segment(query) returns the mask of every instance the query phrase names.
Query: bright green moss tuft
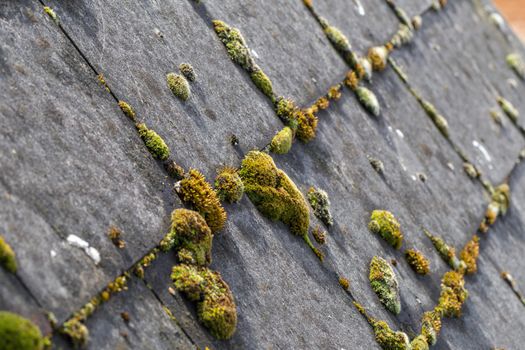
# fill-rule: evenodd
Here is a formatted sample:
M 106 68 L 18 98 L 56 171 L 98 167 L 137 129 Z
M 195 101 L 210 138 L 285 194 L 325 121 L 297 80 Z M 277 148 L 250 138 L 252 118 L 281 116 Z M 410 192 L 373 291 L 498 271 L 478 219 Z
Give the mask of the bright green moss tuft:
M 218 174 L 215 180 L 215 189 L 220 200 L 225 201 L 229 203 L 234 203 L 240 201 L 244 193 L 244 185 L 242 181 L 235 168 L 229 167 L 224 167 L 220 169 Z
M 311 187 L 308 192 L 307 197 L 316 217 L 320 219 L 326 226 L 330 226 L 333 224 L 333 220 L 332 216 L 330 212 L 330 203 L 329 198 L 327 193 L 321 189 L 317 189 L 313 187 Z
M 429 260 L 420 252 L 414 249 L 407 249 L 405 252 L 405 256 L 408 263 L 415 272 L 422 275 L 426 275 L 430 272 L 429 264 Z
M 221 41 L 225 46 L 230 57 L 234 62 L 238 64 L 244 69 L 250 73 L 254 71 L 256 66 L 243 37 L 239 30 L 231 27 L 225 23 L 219 20 L 213 20 L 213 25 L 216 33 Z
M 139 135 L 154 158 L 161 160 L 165 160 L 170 156 L 170 151 L 168 147 L 164 141 L 155 131 L 150 129 L 143 123 L 136 124 Z
M 373 92 L 365 87 L 359 86 L 355 91 L 357 97 L 359 101 L 365 108 L 368 111 L 373 115 L 377 117 L 381 113 L 381 109 L 377 98 Z
M 423 314 L 422 320 L 421 333 L 426 339 L 429 345 L 434 345 L 437 341 L 437 337 L 439 334 L 441 327 L 441 315 L 442 313 L 439 308 L 429 311 L 428 311 Z
M 507 54 L 506 61 L 507 63 L 510 68 L 514 70 L 517 75 L 522 79 L 525 79 L 525 63 L 522 58 L 518 53 L 512 53 L 508 55 Z
M 261 92 L 273 101 L 275 100 L 275 96 L 273 92 L 273 88 L 271 80 L 268 77 L 261 69 L 257 67 L 255 71 L 250 74 L 251 79 Z
M 373 320 L 372 325 L 375 334 L 376 342 L 380 345 L 382 349 L 389 350 L 411 350 L 408 336 L 403 332 L 398 331 L 396 332 L 391 329 L 385 321 L 379 321 Z
M 174 95 L 184 101 L 185 101 L 189 98 L 191 93 L 190 88 L 188 82 L 184 76 L 173 73 L 168 73 L 166 76 L 168 86 Z
M 196 80 L 196 74 L 193 67 L 190 64 L 186 63 L 182 63 L 179 65 L 179 69 L 182 74 L 188 81 L 193 82 Z
M 177 191 L 180 193 L 182 200 L 192 205 L 193 208 L 203 216 L 213 233 L 220 231 L 224 226 L 227 216 L 225 211 L 221 204 L 217 194 L 199 171 L 195 169 L 190 169 L 187 177 L 180 181 L 177 185 Z
M 372 288 L 386 308 L 394 314 L 399 314 L 401 310 L 401 306 L 400 299 L 398 281 L 392 268 L 387 261 L 379 257 L 375 256 L 371 259 L 369 278 Z
M 129 118 L 133 121 L 136 121 L 136 115 L 133 109 L 127 102 L 120 100 L 118 103 L 119 106 L 123 113 Z
M 462 273 L 454 271 L 448 271 L 443 277 L 441 283 L 441 291 L 438 306 L 444 317 L 461 317 L 461 309 L 468 296 L 468 292 L 464 287 L 464 278 Z
M 400 249 L 402 244 L 403 236 L 400 229 L 400 224 L 391 212 L 384 210 L 374 210 L 371 214 L 370 221 L 368 226 L 371 232 L 378 234 L 382 237 L 391 245 L 396 249 Z
M 0 350 L 42 350 L 44 347 L 45 341 L 39 328 L 31 321 L 11 312 L 4 311 L 0 311 Z
M 201 267 L 182 264 L 173 267 L 171 278 L 176 289 L 186 294 L 190 300 L 198 302 L 197 308 L 199 319 L 210 331 L 211 334 L 218 339 L 229 339 L 235 333 L 237 322 L 237 315 L 236 306 L 230 288 L 222 279 L 219 273 L 211 270 L 205 267 Z
M 455 248 L 450 246 L 440 237 L 434 235 L 427 230 L 424 230 L 425 234 L 432 242 L 434 246 L 443 260 L 454 270 L 460 270 L 466 267 L 464 262 L 460 261 L 457 257 L 455 252 Z
M 10 245 L 6 242 L 2 236 L 0 234 L 0 265 L 8 271 L 12 273 L 14 273 L 17 271 L 17 267 L 16 256 Z
M 276 134 L 273 138 L 270 145 L 270 152 L 277 154 L 284 154 L 288 153 L 292 146 L 293 140 L 293 132 L 291 128 L 286 126 Z
M 203 217 L 197 212 L 185 209 L 177 209 L 172 212 L 171 219 L 171 228 L 169 232 L 160 243 L 160 250 L 167 251 L 175 247 L 180 261 L 191 265 L 208 266 L 211 262 L 211 255 L 212 241 L 213 237 L 211 231 Z
M 307 236 L 309 224 L 309 214 L 308 205 L 300 192 L 289 177 L 284 172 L 277 168 L 270 155 L 257 151 L 250 151 L 243 160 L 239 173 L 245 185 L 245 191 L 247 195 L 261 213 L 272 220 L 281 221 L 289 227 L 292 233 L 301 236 Z
M 411 350 L 429 350 L 429 345 L 425 336 L 424 335 L 420 335 L 415 338 L 414 338 L 410 344 Z

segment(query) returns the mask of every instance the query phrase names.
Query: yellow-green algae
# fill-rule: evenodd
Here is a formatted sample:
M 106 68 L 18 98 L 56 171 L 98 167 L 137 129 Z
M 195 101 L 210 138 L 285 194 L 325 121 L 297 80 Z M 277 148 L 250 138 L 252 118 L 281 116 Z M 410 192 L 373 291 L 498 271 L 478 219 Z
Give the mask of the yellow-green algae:
M 465 268 L 465 263 L 458 259 L 455 252 L 455 248 L 448 245 L 441 237 L 434 235 L 427 230 L 424 230 L 425 235 L 431 240 L 435 248 L 438 252 L 441 257 L 449 266 L 455 270 L 459 270 L 460 269 Z
M 333 220 L 332 216 L 330 212 L 330 201 L 327 193 L 323 190 L 318 188 L 310 187 L 307 196 L 309 202 L 313 210 L 315 216 L 320 220 L 327 226 L 333 225 Z
M 212 335 L 218 339 L 229 339 L 235 333 L 237 322 L 237 314 L 236 307 L 233 296 L 229 287 L 218 272 L 213 271 L 205 267 L 194 266 L 185 264 L 181 264 L 173 267 L 171 278 L 176 289 L 182 292 L 191 300 L 197 302 L 197 310 L 199 319 L 209 330 Z
M 372 288 L 379 298 L 382 304 L 390 311 L 395 314 L 399 314 L 401 310 L 401 306 L 398 281 L 392 268 L 388 262 L 382 258 L 374 256 L 370 263 L 370 268 L 369 279 Z
M 215 190 L 218 196 L 221 201 L 225 201 L 229 203 L 233 203 L 237 202 L 241 200 L 244 193 L 244 185 L 237 171 L 235 168 L 226 166 L 220 169 L 214 183 Z
M 182 200 L 189 204 L 203 216 L 213 233 L 220 231 L 223 228 L 227 218 L 227 214 L 221 204 L 217 194 L 201 173 L 195 169 L 190 169 L 187 176 L 177 184 L 177 191 L 180 195 Z
M 10 245 L 9 245 L 0 234 L 0 265 L 9 272 L 14 273 L 17 271 L 17 267 L 16 256 L 13 250 Z
M 405 257 L 408 263 L 415 272 L 422 275 L 427 275 L 430 271 L 430 265 L 429 261 L 421 252 L 414 249 L 407 249 L 405 252 Z
M 374 233 L 378 234 L 384 239 L 392 246 L 396 249 L 400 249 L 402 244 L 403 236 L 401 232 L 400 225 L 397 220 L 391 212 L 384 210 L 374 210 L 371 214 L 370 221 L 368 225 L 369 230 Z
M 288 153 L 292 146 L 293 140 L 293 132 L 291 128 L 286 125 L 283 129 L 278 132 L 272 139 L 270 146 L 270 152 L 277 154 L 284 154 Z
M 148 150 L 154 158 L 161 160 L 165 160 L 170 156 L 170 151 L 168 147 L 164 141 L 155 131 L 150 129 L 143 123 L 137 123 L 136 126 L 139 135 L 145 144 Z
M 189 86 L 188 82 L 184 76 L 171 72 L 166 75 L 167 84 L 170 89 L 175 96 L 184 101 L 188 100 L 191 94 L 190 86 Z
M 43 350 L 46 342 L 41 333 L 40 329 L 31 321 L 17 314 L 6 311 L 0 311 L 0 350 Z
M 465 245 L 463 249 L 460 253 L 461 260 L 465 262 L 466 266 L 466 274 L 472 274 L 477 271 L 477 260 L 479 253 L 479 237 L 475 234 L 470 241 Z
M 213 235 L 205 220 L 198 212 L 186 209 L 176 209 L 172 212 L 171 219 L 171 227 L 169 232 L 160 243 L 160 249 L 165 252 L 175 248 L 178 255 L 179 261 L 189 264 L 203 266 L 208 266 L 211 262 L 211 252 Z
M 276 221 L 280 221 L 287 225 L 292 233 L 296 235 L 301 236 L 318 257 L 322 260 L 322 255 L 318 249 L 314 247 L 308 235 L 309 221 L 309 211 L 307 202 L 292 180 L 281 170 L 277 168 L 271 156 L 265 153 L 258 151 L 250 151 L 243 160 L 239 173 L 244 183 L 247 196 L 262 214 L 272 220 Z

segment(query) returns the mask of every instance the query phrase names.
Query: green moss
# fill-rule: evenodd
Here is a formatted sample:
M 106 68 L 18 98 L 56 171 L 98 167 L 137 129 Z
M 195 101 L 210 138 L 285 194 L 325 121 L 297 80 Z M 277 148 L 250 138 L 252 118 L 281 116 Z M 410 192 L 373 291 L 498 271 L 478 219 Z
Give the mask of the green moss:
M 220 200 L 225 201 L 229 203 L 233 203 L 237 202 L 241 200 L 244 193 L 244 185 L 242 181 L 235 168 L 229 167 L 224 167 L 220 169 L 218 174 L 215 180 L 215 189 Z
M 89 331 L 87 327 L 77 318 L 72 318 L 64 323 L 60 330 L 61 333 L 69 337 L 75 347 L 84 347 L 87 343 L 89 339 Z
M 455 252 L 455 248 L 448 245 L 441 237 L 434 235 L 427 230 L 424 230 L 425 235 L 431 240 L 435 248 L 441 257 L 452 269 L 456 270 L 460 270 L 465 268 L 466 266 L 464 262 L 460 261 L 457 257 Z
M 479 253 L 479 237 L 475 234 L 472 239 L 466 244 L 460 254 L 461 259 L 466 265 L 466 274 L 474 274 L 477 270 L 477 260 Z
M 213 24 L 215 31 L 219 38 L 226 48 L 230 58 L 244 69 L 250 73 L 255 71 L 256 66 L 243 37 L 239 30 L 231 27 L 225 23 L 219 20 L 213 20 Z
M 401 310 L 401 307 L 398 281 L 392 268 L 387 261 L 379 257 L 375 256 L 371 259 L 370 268 L 369 279 L 372 288 L 379 298 L 382 304 L 390 311 L 395 314 L 399 314 Z
M 430 271 L 429 264 L 429 260 L 420 252 L 414 249 L 407 249 L 405 252 L 405 256 L 408 263 L 415 272 L 422 275 L 427 275 Z
M 261 213 L 272 220 L 280 221 L 287 225 L 292 233 L 301 236 L 307 235 L 309 224 L 309 214 L 308 205 L 301 193 L 289 177 L 284 172 L 277 168 L 272 158 L 267 154 L 257 151 L 250 151 L 243 160 L 239 173 L 245 185 L 245 191 L 247 195 Z
M 123 113 L 129 118 L 133 121 L 136 121 L 136 115 L 133 109 L 127 102 L 120 100 L 118 103 L 119 106 Z
M 325 231 L 321 229 L 321 227 L 320 226 L 316 226 L 312 231 L 312 235 L 317 243 L 321 245 L 325 244 L 327 235 Z
M 2 236 L 0 234 L 0 265 L 8 271 L 12 273 L 14 273 L 17 271 L 17 267 L 16 256 L 10 245 L 6 242 Z
M 439 334 L 441 327 L 441 313 L 440 309 L 433 309 L 435 310 L 425 312 L 422 318 L 421 333 L 426 339 L 429 345 L 434 345 L 437 341 L 437 337 Z
M 373 115 L 377 117 L 381 111 L 379 103 L 374 93 L 370 90 L 364 87 L 360 86 L 355 90 L 356 96 L 357 96 L 359 101 L 365 108 L 368 111 Z
M 212 241 L 213 237 L 211 231 L 203 217 L 197 212 L 185 209 L 176 209 L 172 212 L 171 219 L 171 227 L 169 232 L 160 243 L 160 250 L 167 251 L 173 248 L 177 250 L 179 261 L 189 264 L 203 266 L 208 266 L 211 262 L 211 255 Z
M 414 338 L 410 344 L 410 346 L 411 350 L 429 350 L 429 345 L 425 336 L 424 335 L 420 335 L 415 338 Z
M 421 101 L 422 106 L 425 111 L 427 114 L 432 120 L 438 129 L 444 136 L 448 138 L 449 136 L 449 129 L 447 120 L 438 112 L 434 105 L 426 101 Z
M 336 50 L 340 51 L 341 52 L 346 52 L 350 50 L 351 50 L 351 46 L 347 38 L 337 27 L 328 25 L 324 30 L 325 34 Z
M 179 65 L 179 69 L 181 73 L 188 81 L 193 82 L 196 80 L 196 74 L 193 67 L 190 64 L 186 63 L 182 63 Z
M 340 285 L 344 290 L 348 290 L 350 285 L 350 283 L 348 279 L 344 277 L 339 277 L 339 283 Z
M 510 68 L 514 70 L 517 75 L 522 79 L 525 79 L 525 63 L 522 58 L 518 53 L 512 53 L 508 55 L 507 54 L 506 61 L 507 63 Z
M 500 107 L 507 116 L 515 123 L 518 121 L 519 115 L 519 111 L 515 108 L 511 102 L 500 96 L 500 97 L 497 98 L 497 101 Z
M 317 189 L 313 187 L 310 187 L 307 196 L 309 202 L 313 210 L 315 216 L 320 220 L 327 226 L 331 226 L 333 224 L 333 220 L 332 216 L 330 212 L 330 203 L 328 195 L 325 191 L 321 189 Z
M 464 281 L 463 274 L 455 271 L 448 271 L 443 277 L 441 283 L 441 291 L 438 306 L 444 317 L 461 317 L 461 309 L 468 296 L 468 292 L 464 287 Z
M 398 30 L 394 35 L 390 41 L 390 42 L 394 47 L 399 48 L 402 46 L 411 42 L 413 38 L 413 32 L 411 28 L 405 24 L 400 24 Z M 385 64 L 386 66 L 386 61 Z
M 219 273 L 211 270 L 205 267 L 201 267 L 183 264 L 173 267 L 171 277 L 176 289 L 186 294 L 190 300 L 198 302 L 197 309 L 200 322 L 209 329 L 210 333 L 218 339 L 229 339 L 235 333 L 237 322 L 237 314 L 236 307 L 233 296 L 229 287 L 222 279 Z
M 501 185 L 492 190 L 492 194 L 491 201 L 488 206 L 485 213 L 485 217 L 480 226 L 479 230 L 484 233 L 488 231 L 489 226 L 493 225 L 496 221 L 497 217 L 504 215 L 508 209 L 510 202 L 510 187 L 505 183 Z
M 188 100 L 191 94 L 190 87 L 185 77 L 171 72 L 166 75 L 166 78 L 168 86 L 174 95 L 184 101 Z
M 11 312 L 4 311 L 0 311 L 0 350 L 43 350 L 45 341 L 42 335 L 40 329 L 31 321 Z
M 308 142 L 315 138 L 318 121 L 318 118 L 312 113 L 308 111 L 298 111 L 296 115 L 297 124 L 296 137 L 303 142 Z
M 290 127 L 293 131 L 297 130 L 298 123 L 297 120 L 297 114 L 299 110 L 295 103 L 292 99 L 281 97 L 276 100 L 275 109 L 277 116 L 282 120 L 284 124 Z
M 143 123 L 136 124 L 139 135 L 154 158 L 162 160 L 166 160 L 170 155 L 170 151 L 168 147 L 164 141 L 155 131 L 150 129 Z
M 180 181 L 177 186 L 177 191 L 181 196 L 182 200 L 192 205 L 193 208 L 203 216 L 213 233 L 220 231 L 224 226 L 227 216 L 225 211 L 221 204 L 217 194 L 199 171 L 195 169 L 190 169 L 187 177 Z
M 47 6 L 44 6 L 43 10 L 53 21 L 56 25 L 59 25 L 60 23 L 60 21 L 57 15 L 53 9 Z
M 275 96 L 273 92 L 273 88 L 271 80 L 268 77 L 261 69 L 257 67 L 254 72 L 253 71 L 250 75 L 251 79 L 261 92 L 273 101 L 275 100 Z
M 293 132 L 291 128 L 286 126 L 276 134 L 272 139 L 270 146 L 270 152 L 277 154 L 284 154 L 288 153 L 292 146 L 293 140 Z
M 391 245 L 396 249 L 400 249 L 401 245 L 402 245 L 403 235 L 400 228 L 400 224 L 391 212 L 384 210 L 374 210 L 371 214 L 370 221 L 368 227 L 372 233 L 379 234 L 383 238 Z
M 389 350 L 410 350 L 410 345 L 408 336 L 404 332 L 396 331 L 398 332 L 392 330 L 385 321 L 379 321 L 373 320 L 372 325 L 375 335 L 376 342 L 380 345 L 382 349 Z

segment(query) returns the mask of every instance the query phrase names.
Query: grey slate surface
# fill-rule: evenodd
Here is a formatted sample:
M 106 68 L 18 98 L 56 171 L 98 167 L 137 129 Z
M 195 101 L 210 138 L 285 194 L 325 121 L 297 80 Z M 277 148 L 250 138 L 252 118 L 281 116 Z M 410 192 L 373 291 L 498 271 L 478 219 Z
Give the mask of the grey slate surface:
M 422 232 L 424 226 L 460 249 L 480 223 L 488 198 L 480 183 L 465 176 L 460 158 L 443 138 L 391 69 L 375 75 L 373 85 L 384 111 L 378 119 L 367 114 L 348 91 L 326 111 L 319 113 L 318 137 L 307 145 L 297 142 L 289 154 L 274 159 L 305 193 L 311 185 L 325 189 L 330 195 L 335 224 L 330 230 L 322 265 L 302 241 L 283 226 L 261 216 L 246 197 L 239 204 L 226 206 L 230 218 L 224 231 L 214 238 L 213 265 L 230 285 L 237 303 L 240 324 L 230 341 L 215 341 L 197 321 L 194 306 L 179 294 L 168 294 L 170 269 L 176 262 L 172 253 L 164 254 L 146 271 L 145 283 L 133 278 L 128 290 L 114 296 L 87 321 L 91 334 L 90 348 L 188 348 L 209 346 L 214 349 L 279 348 L 378 349 L 368 324 L 355 310 L 348 295 L 338 286 L 336 273 L 350 278 L 352 294 L 375 316 L 412 336 L 419 331 L 420 316 L 437 302 L 440 278 L 447 268 Z M 17 251 L 20 270 L 15 278 L 0 270 L 0 306 L 35 319 L 44 327 L 43 310 L 54 311 L 61 321 L 155 245 L 167 228 L 170 210 L 180 206 L 160 165 L 153 161 L 110 95 L 99 86 L 94 74 L 66 37 L 43 13 L 38 2 L 26 1 L 22 4 L 2 4 L 0 34 L 11 39 L 1 46 L 2 85 L 11 87 L 0 95 L 0 116 L 7 128 L 0 132 L 0 231 Z M 264 146 L 281 126 L 266 98 L 256 90 L 246 74 L 230 61 L 208 22 L 215 17 L 241 29 L 259 64 L 273 80 L 276 91 L 306 105 L 343 77 L 347 68 L 300 0 L 284 4 L 258 3 L 176 1 L 113 4 L 51 1 L 65 30 L 97 72 L 103 72 L 114 94 L 132 104 L 139 116 L 164 137 L 180 165 L 201 169 L 211 180 L 218 165 L 238 165 L 245 151 Z M 456 134 L 454 141 L 468 148 L 458 135 L 483 138 L 494 158 L 495 170 L 485 171 L 496 184 L 507 176 L 525 140 L 507 119 L 503 130 L 493 129 L 487 109 L 495 104 L 492 93 L 501 91 L 521 109 L 522 83 L 511 89 L 507 81 L 513 74 L 503 62 L 510 45 L 471 2 L 451 3 L 443 12 L 425 15 L 423 30 L 417 33 L 415 42 L 395 54 L 418 89 L 446 115 Z M 522 241 L 523 167 L 518 167 L 511 178 L 514 198 L 509 214 L 483 239 L 478 274 L 466 279 L 470 295 L 460 320 L 445 320 L 436 349 L 518 348 L 523 339 L 522 306 L 498 275 L 506 269 L 525 287 L 525 278 L 520 262 Z M 351 2 L 331 6 L 318 0 L 316 9 L 335 23 L 361 51 L 395 28 L 397 21 L 381 2 L 366 8 L 365 18 L 347 26 L 341 13 L 352 10 Z M 409 268 L 401 255 L 367 230 L 369 212 L 378 208 L 392 210 L 402 224 L 406 247 L 418 247 L 431 261 L 432 275 L 418 278 Z M 402 313 L 395 318 L 382 307 L 368 284 L 368 264 L 373 254 L 396 259 L 402 295 Z M 195 66 L 199 80 L 191 85 L 194 97 L 182 104 L 167 90 L 164 75 L 186 61 Z M 84 238 L 101 251 L 102 261 L 98 267 L 81 251 L 63 242 L 71 232 Z M 105 236 L 110 223 L 121 227 L 128 247 L 118 251 Z M 369 165 L 367 155 L 384 161 L 386 173 L 381 177 Z M 466 57 L 476 64 L 463 66 L 457 77 L 446 67 Z M 228 139 L 232 132 L 240 138 L 240 148 L 231 147 Z M 127 326 L 119 315 L 128 310 L 133 321 Z M 421 4 L 407 3 L 408 12 L 419 13 Z M 487 167 L 471 149 L 468 153 L 480 167 Z M 69 348 L 69 343 L 56 336 L 56 347 Z M 171 310 L 178 322 L 168 319 L 162 305 Z M 426 183 L 414 178 L 419 172 L 427 176 Z M 163 39 L 155 35 L 155 27 L 164 33 Z M 456 107 L 461 99 L 466 105 L 465 110 Z M 427 48 L 439 44 L 439 53 Z M 450 34 L 462 40 L 450 42 Z M 477 89 L 460 90 L 473 84 Z M 312 227 L 320 223 L 312 216 Z

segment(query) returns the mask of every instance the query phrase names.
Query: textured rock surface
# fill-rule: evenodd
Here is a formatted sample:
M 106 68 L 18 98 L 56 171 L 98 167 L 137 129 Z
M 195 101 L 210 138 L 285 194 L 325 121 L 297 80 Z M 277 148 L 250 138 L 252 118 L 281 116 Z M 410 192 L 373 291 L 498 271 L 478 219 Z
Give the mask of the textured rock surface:
M 265 147 L 281 126 L 268 99 L 257 90 L 246 73 L 230 60 L 211 27 L 210 19 L 220 19 L 241 30 L 257 62 L 271 79 L 277 94 L 291 97 L 306 106 L 343 78 L 348 69 L 302 2 L 174 1 L 118 2 L 46 1 L 58 14 L 62 28 L 53 23 L 36 0 L 0 4 L 0 37 L 5 38 L 0 48 L 0 95 L 0 232 L 16 251 L 20 269 L 15 276 L 0 270 L 0 308 L 17 312 L 36 321 L 47 332 L 44 310 L 55 312 L 60 323 L 155 246 L 168 228 L 170 211 L 181 206 L 161 165 L 151 158 L 129 120 L 121 113 L 114 97 L 130 102 L 139 118 L 160 134 L 171 148 L 173 158 L 185 168 L 196 167 L 211 180 L 220 165 L 238 166 L 247 150 Z M 214 238 L 212 268 L 220 272 L 235 296 L 239 317 L 237 333 L 228 341 L 215 341 L 198 322 L 194 305 L 178 293 L 169 294 L 171 268 L 177 262 L 173 253 L 162 254 L 146 271 L 144 281 L 132 278 L 127 291 L 112 296 L 86 323 L 91 332 L 90 349 L 136 348 L 187 349 L 194 347 L 220 349 L 274 348 L 379 349 L 368 323 L 353 307 L 351 297 L 338 285 L 338 276 L 349 278 L 351 294 L 373 315 L 412 337 L 419 332 L 420 316 L 438 302 L 440 277 L 448 269 L 422 231 L 425 227 L 459 249 L 468 241 L 482 219 L 489 197 L 479 181 L 470 179 L 463 171 L 463 162 L 391 68 L 374 75 L 372 86 L 384 111 L 377 119 L 368 114 L 349 91 L 319 115 L 318 136 L 308 144 L 296 142 L 289 154 L 274 157 L 277 166 L 286 172 L 305 195 L 310 185 L 327 191 L 335 224 L 329 229 L 322 264 L 300 238 L 290 234 L 285 226 L 265 219 L 245 196 L 238 204 L 225 206 L 229 216 L 226 228 Z M 448 118 L 452 139 L 495 185 L 507 177 L 525 143 L 525 139 L 507 117 L 502 128 L 491 121 L 488 109 L 497 106 L 495 96 L 502 94 L 525 114 L 524 87 L 505 63 L 506 53 L 523 50 L 510 32 L 502 33 L 489 20 L 483 5 L 475 1 L 453 1 L 441 12 L 428 11 L 414 42 L 393 54 L 415 87 Z M 435 349 L 520 348 L 525 321 L 519 301 L 498 274 L 508 270 L 525 291 L 525 274 L 522 263 L 525 169 L 520 164 L 509 178 L 513 196 L 510 212 L 482 239 L 478 274 L 465 278 L 470 296 L 459 320 L 446 319 Z M 361 1 L 366 15 L 359 15 L 354 1 L 315 1 L 316 11 L 342 30 L 361 55 L 370 46 L 384 42 L 396 30 L 398 21 L 384 1 Z M 391 210 L 402 225 L 405 248 L 417 248 L 431 260 L 431 275 L 418 277 L 403 259 L 403 250 L 396 251 L 366 227 L 373 209 Z M 395 270 L 400 283 L 402 312 L 396 317 L 384 309 L 368 283 L 368 265 L 374 255 L 398 261 Z M 183 102 L 171 95 L 164 76 L 184 62 L 192 64 L 197 74 L 189 101 Z M 98 266 L 81 250 L 65 243 L 69 234 L 75 234 L 100 251 L 102 259 Z M 127 248 L 117 249 L 106 235 L 109 225 L 121 227 Z M 398 1 L 411 16 L 425 11 L 431 1 Z M 369 163 L 369 156 L 384 162 L 385 174 L 379 175 Z M 103 72 L 114 96 L 102 89 L 95 76 Z M 57 348 L 70 348 L 68 341 L 57 334 L 54 339 Z M 488 150 L 491 162 L 471 143 L 475 139 Z M 232 133 L 239 137 L 239 147 L 230 144 Z M 128 312 L 132 320 L 126 324 L 119 314 Z M 311 214 L 311 227 L 322 224 Z M 169 319 L 164 306 L 173 313 L 175 320 Z

